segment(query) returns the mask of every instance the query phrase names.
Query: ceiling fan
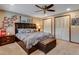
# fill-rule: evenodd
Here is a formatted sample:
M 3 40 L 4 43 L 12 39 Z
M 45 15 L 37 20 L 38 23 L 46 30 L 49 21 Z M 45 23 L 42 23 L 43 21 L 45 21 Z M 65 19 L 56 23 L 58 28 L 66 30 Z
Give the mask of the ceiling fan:
M 38 5 L 34 5 L 39 8 L 41 9 L 37 11 L 34 12 L 38 12 L 43 11 L 45 15 L 47 11 L 54 12 L 56 11 L 51 9 L 49 9 L 55 5 L 53 4 L 49 4 L 51 5 L 43 5 L 42 7 Z

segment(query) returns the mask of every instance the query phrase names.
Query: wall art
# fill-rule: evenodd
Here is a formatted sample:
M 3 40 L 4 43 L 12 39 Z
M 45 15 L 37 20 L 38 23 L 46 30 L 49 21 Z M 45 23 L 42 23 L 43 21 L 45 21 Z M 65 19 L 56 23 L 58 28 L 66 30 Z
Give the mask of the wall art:
M 79 18 L 72 18 L 72 25 L 79 25 Z

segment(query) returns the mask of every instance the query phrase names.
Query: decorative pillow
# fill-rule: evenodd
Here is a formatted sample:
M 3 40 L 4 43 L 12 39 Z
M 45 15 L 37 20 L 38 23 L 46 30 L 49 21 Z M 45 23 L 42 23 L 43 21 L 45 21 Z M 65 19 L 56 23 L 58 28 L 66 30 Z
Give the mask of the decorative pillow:
M 31 32 L 36 32 L 36 29 L 31 29 L 30 28 Z
M 18 33 L 22 33 L 23 29 L 18 29 Z
M 25 29 L 18 29 L 18 33 L 28 33 L 32 31 Z
M 25 30 L 26 33 L 30 33 L 32 31 L 28 29 Z
M 18 29 L 18 33 L 31 33 L 36 32 L 36 29 Z

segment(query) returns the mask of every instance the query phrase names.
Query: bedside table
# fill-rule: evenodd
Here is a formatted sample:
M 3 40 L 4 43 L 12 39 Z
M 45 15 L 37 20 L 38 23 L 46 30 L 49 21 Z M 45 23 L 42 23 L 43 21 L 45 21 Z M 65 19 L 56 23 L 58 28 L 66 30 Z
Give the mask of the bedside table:
M 15 42 L 15 36 L 13 35 L 9 35 L 11 36 L 6 36 L 0 37 L 0 46 L 11 43 Z

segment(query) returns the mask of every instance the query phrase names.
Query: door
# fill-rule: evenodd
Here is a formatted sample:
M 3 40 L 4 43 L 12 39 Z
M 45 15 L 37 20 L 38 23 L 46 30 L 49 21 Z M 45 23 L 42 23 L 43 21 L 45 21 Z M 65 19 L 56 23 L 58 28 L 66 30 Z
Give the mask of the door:
M 51 33 L 51 19 L 47 19 L 45 20 L 44 21 L 44 32 Z
M 55 20 L 55 37 L 58 39 L 66 40 L 69 41 L 70 33 L 70 32 L 69 29 L 70 31 L 69 25 L 70 27 L 69 22 L 69 18 L 70 20 L 69 16 L 62 16 L 60 17 L 56 17 Z

